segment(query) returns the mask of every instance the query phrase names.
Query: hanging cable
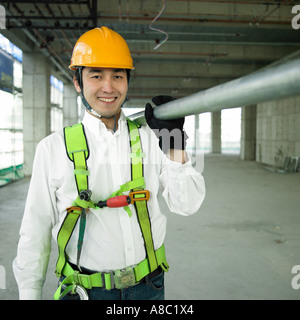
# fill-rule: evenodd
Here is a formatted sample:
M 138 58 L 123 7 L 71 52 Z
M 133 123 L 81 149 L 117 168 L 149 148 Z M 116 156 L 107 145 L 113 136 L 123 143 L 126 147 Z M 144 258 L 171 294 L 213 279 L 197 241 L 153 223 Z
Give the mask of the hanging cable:
M 121 4 L 121 0 L 119 0 L 118 10 L 119 12 L 119 20 L 121 23 L 122 19 L 122 15 Z
M 129 0 L 127 0 L 126 5 L 126 21 L 129 22 Z
M 163 7 L 156 17 L 153 20 L 149 26 L 149 29 L 165 34 L 165 38 L 158 43 L 154 48 L 154 50 L 158 49 L 160 46 L 168 40 L 168 33 L 161 29 L 156 28 L 152 26 L 161 15 L 162 15 L 166 8 L 166 0 L 163 0 Z

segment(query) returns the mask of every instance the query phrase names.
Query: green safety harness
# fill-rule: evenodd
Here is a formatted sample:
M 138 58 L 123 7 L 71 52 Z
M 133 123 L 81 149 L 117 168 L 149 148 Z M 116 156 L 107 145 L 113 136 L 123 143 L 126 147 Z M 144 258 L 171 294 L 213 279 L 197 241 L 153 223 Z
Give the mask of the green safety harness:
M 164 244 L 155 252 L 153 243 L 150 220 L 147 206 L 147 202 L 149 195 L 149 191 L 144 189 L 145 185 L 143 174 L 143 163 L 142 159 L 144 155 L 142 152 L 139 132 L 137 124 L 128 119 L 127 122 L 130 138 L 131 156 L 131 170 L 132 180 L 120 186 L 120 189 L 114 192 L 108 199 L 121 195 L 125 192 L 130 192 L 130 196 L 137 213 L 137 217 L 141 228 L 145 246 L 146 258 L 134 267 L 129 267 L 123 270 L 116 270 L 108 272 L 104 272 L 94 273 L 90 275 L 84 274 L 74 270 L 68 262 L 65 254 L 66 248 L 75 227 L 80 217 L 78 242 L 77 251 L 77 264 L 80 271 L 79 263 L 87 215 L 89 208 L 96 209 L 101 209 L 98 205 L 90 199 L 91 195 L 88 186 L 88 180 L 89 172 L 86 161 L 89 156 L 89 150 L 82 122 L 69 127 L 64 128 L 65 143 L 69 159 L 74 163 L 74 173 L 78 192 L 78 196 L 71 207 L 67 208 L 66 216 L 58 233 L 57 239 L 59 256 L 57 261 L 55 274 L 59 277 L 65 276 L 54 295 L 54 300 L 59 300 L 69 292 L 75 293 L 80 293 L 80 289 L 91 289 L 94 287 L 102 287 L 108 290 L 115 288 L 120 289 L 136 284 L 143 278 L 155 270 L 160 266 L 164 271 L 168 271 L 169 266 L 166 260 Z M 132 215 L 129 205 L 123 207 L 130 217 Z

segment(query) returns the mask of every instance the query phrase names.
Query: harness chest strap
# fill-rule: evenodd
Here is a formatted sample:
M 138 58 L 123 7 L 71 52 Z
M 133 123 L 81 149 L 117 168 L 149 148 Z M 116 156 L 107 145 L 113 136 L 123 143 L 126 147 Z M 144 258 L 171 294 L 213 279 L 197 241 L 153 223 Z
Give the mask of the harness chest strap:
M 67 152 L 69 159 L 74 162 L 74 172 L 78 193 L 84 190 L 88 190 L 88 177 L 89 173 L 86 162 L 89 155 L 89 151 L 84 131 L 84 126 L 80 123 L 70 127 L 66 127 L 64 131 L 65 135 L 65 140 Z M 133 202 L 134 204 L 144 240 L 146 253 L 147 258 L 140 263 L 149 267 L 142 267 L 147 272 L 143 277 L 147 274 L 155 270 L 160 264 L 165 271 L 169 269 L 166 261 L 164 248 L 154 251 L 150 220 L 146 200 Z M 77 198 L 73 204 L 77 206 L 68 212 L 59 232 L 57 240 L 59 249 L 59 255 L 56 267 L 56 274 L 58 277 L 62 275 L 71 276 L 65 273 L 74 272 L 65 266 L 68 266 L 65 254 L 65 250 L 74 229 L 81 214 L 83 208 L 96 208 L 95 204 L 91 201 L 81 201 Z M 131 166 L 132 180 L 121 186 L 119 189 L 110 196 L 120 195 L 127 191 L 131 191 L 135 192 L 144 190 L 145 183 L 144 183 L 142 158 L 143 156 L 138 128 L 136 124 L 127 119 L 130 139 L 131 153 Z M 140 267 L 135 267 L 136 282 L 140 280 L 140 275 L 146 273 L 139 271 Z M 129 207 L 124 207 L 127 212 L 131 214 Z M 138 197 L 142 195 L 137 194 L 134 196 Z M 159 257 L 156 255 L 159 250 Z

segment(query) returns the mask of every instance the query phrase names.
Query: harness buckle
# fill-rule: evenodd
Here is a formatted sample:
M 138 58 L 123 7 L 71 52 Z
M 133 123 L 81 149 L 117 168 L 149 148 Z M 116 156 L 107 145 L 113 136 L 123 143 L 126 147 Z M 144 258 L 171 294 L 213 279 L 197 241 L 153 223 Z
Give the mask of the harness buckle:
M 80 300 L 89 300 L 89 297 L 87 292 L 83 286 L 77 285 L 76 286 L 74 292 L 79 296 Z
M 139 191 L 134 191 L 129 193 L 129 197 L 130 197 L 132 203 L 136 201 L 141 201 L 145 200 L 148 201 L 150 196 L 150 191 L 146 190 L 141 190 Z M 144 193 L 144 197 L 142 196 Z M 135 197 L 136 196 L 138 197 Z
M 120 270 L 115 271 L 114 278 L 115 288 L 119 289 L 123 289 L 134 285 L 137 283 L 135 277 L 134 269 L 131 267 L 127 267 L 126 269 Z
M 68 214 L 72 213 L 77 214 L 81 214 L 81 212 L 82 208 L 80 207 L 75 206 L 71 206 L 71 207 L 66 208 Z

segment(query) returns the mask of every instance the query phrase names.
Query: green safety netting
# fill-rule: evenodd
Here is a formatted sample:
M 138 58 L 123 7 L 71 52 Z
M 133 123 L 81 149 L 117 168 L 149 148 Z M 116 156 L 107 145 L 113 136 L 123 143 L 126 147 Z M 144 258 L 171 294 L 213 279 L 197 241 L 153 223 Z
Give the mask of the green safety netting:
M 20 179 L 24 177 L 23 170 L 23 164 L 22 164 L 15 166 L 11 166 L 7 168 L 0 169 L 0 187 L 6 184 L 16 180 Z

